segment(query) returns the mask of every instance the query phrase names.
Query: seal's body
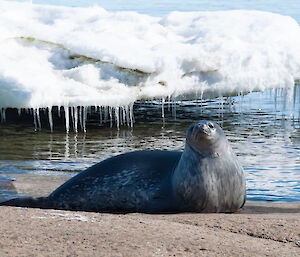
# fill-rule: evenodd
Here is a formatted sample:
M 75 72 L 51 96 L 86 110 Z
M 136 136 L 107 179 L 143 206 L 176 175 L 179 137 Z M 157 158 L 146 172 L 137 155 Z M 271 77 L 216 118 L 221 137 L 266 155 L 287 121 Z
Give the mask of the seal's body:
M 171 178 L 181 156 L 182 152 L 162 151 L 137 151 L 123 154 L 107 159 L 87 169 L 71 179 L 51 193 L 48 198 L 55 203 L 57 209 L 73 209 L 109 212 L 162 212 L 175 211 L 173 191 L 172 189 Z
M 188 128 L 185 148 L 183 152 L 169 151 L 139 151 L 122 154 L 105 160 L 91 167 L 72 178 L 53 192 L 46 198 L 32 199 L 28 198 L 22 200 L 29 206 L 64 209 L 106 212 L 135 212 L 158 213 L 192 211 L 193 212 L 234 212 L 243 206 L 246 196 L 246 190 L 244 172 L 232 150 L 221 128 L 215 123 L 208 121 L 199 121 Z M 16 203 L 23 201 L 16 199 L 12 205 L 22 205 Z

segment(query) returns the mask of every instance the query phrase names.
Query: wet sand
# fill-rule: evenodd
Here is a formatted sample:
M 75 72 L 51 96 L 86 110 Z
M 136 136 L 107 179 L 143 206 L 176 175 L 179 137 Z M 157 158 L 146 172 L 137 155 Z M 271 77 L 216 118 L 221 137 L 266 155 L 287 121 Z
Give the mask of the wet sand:
M 1 224 L 0 231 L 0 256 L 300 256 L 300 203 L 279 203 L 247 202 L 246 206 L 236 214 L 192 214 L 188 213 L 167 215 L 129 214 L 124 215 L 38 209 L 0 206 L 0 213 Z M 17 181 L 13 182 L 18 192 L 33 196 L 46 195 L 64 181 L 67 177 L 16 175 Z

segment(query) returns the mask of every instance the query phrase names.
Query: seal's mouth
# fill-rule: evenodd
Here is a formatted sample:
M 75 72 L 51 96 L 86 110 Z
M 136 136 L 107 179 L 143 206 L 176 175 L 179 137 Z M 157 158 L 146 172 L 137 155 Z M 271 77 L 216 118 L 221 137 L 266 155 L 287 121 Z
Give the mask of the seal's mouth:
M 195 133 L 199 134 L 199 133 L 207 135 L 210 135 L 210 131 L 206 130 L 202 127 L 197 127 L 196 125 L 195 130 L 196 130 Z

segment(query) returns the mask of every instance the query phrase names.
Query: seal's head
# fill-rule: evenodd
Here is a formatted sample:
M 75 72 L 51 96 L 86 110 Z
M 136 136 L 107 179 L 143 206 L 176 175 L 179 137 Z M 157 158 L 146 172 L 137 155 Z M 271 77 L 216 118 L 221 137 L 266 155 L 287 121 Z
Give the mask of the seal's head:
M 228 144 L 222 129 L 215 123 L 211 121 L 198 121 L 190 126 L 187 131 L 187 142 L 195 151 L 203 153 L 215 153 L 217 148 L 218 149 L 224 146 L 224 144 Z

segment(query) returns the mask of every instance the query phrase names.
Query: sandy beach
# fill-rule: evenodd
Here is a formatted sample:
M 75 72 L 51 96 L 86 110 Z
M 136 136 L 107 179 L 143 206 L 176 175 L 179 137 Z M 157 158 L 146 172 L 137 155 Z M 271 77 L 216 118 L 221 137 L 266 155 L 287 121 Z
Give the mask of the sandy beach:
M 0 88 L 0 257 L 133 256 L 243 256 L 300 257 L 300 1 L 222 0 L 203 1 L 187 0 L 67 1 L 63 0 L 0 0 Z M 73 210 L 141 210 L 149 213 L 178 210 L 216 210 L 235 211 L 244 201 L 246 191 L 247 197 L 246 205 L 235 213 L 174 213 L 170 214 L 122 213 L 104 213 Z M 44 198 L 39 200 L 27 199 L 20 206 L 36 206 L 49 208 L 5 206 L 5 201 L 26 196 Z M 47 196 L 71 177 L 89 169 L 49 197 Z
M 279 203 L 247 202 L 246 206 L 239 213 L 229 214 L 200 214 L 190 213 L 166 215 L 152 215 L 135 213 L 131 214 L 105 214 L 99 213 L 51 210 L 0 206 L 1 225 L 0 230 L 0 256 L 300 256 L 300 203 Z M 34 196 L 47 194 L 69 177 L 16 175 L 17 181 L 13 182 L 18 192 Z

